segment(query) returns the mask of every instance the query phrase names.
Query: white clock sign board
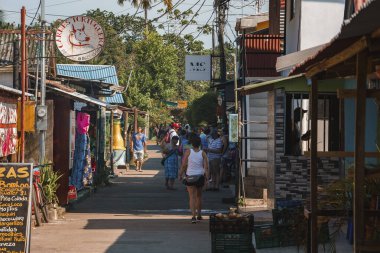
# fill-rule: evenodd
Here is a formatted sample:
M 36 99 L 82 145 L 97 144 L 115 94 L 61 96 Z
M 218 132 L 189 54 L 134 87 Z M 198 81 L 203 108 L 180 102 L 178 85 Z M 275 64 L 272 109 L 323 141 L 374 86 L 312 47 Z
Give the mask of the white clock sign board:
M 60 52 L 66 57 L 74 61 L 87 61 L 99 55 L 102 50 L 104 46 L 105 40 L 104 33 L 102 27 L 94 20 L 88 17 L 84 16 L 74 16 L 66 19 L 58 28 L 56 34 L 56 44 Z

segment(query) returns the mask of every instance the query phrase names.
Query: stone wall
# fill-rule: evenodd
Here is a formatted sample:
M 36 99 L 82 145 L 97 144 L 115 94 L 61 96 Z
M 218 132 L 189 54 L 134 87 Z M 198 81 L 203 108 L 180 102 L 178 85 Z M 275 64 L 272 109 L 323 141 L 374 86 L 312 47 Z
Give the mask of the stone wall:
M 286 118 L 285 107 L 286 102 L 285 91 L 282 89 L 275 89 L 275 124 L 274 128 L 275 134 L 275 199 L 284 199 L 301 200 L 306 198 L 309 193 L 310 158 L 303 156 L 291 156 L 285 155 L 285 116 Z M 341 177 L 341 160 L 338 158 L 318 158 L 318 184 L 325 184 L 337 180 Z

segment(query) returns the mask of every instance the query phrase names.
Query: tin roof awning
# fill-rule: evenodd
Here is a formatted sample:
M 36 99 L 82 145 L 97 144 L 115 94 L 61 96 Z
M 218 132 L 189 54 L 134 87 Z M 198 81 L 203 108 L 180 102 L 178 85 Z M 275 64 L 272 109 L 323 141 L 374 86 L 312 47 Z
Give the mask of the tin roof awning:
M 56 64 L 57 74 L 59 76 L 73 78 L 86 81 L 98 83 L 98 84 L 103 90 L 102 96 L 104 96 L 107 103 L 118 104 L 124 104 L 124 100 L 121 93 L 125 91 L 125 87 L 120 86 L 118 80 L 117 74 L 115 66 L 111 65 L 96 65 L 74 64 Z M 114 94 L 110 96 L 109 94 Z
M 0 91 L 3 91 L 17 95 L 22 96 L 22 91 L 17 89 L 16 89 L 3 85 L 0 84 Z M 33 94 L 25 92 L 25 96 L 31 97 L 34 96 Z
M 285 55 L 277 58 L 276 67 L 276 71 L 278 72 L 291 69 L 298 64 L 305 61 L 316 54 L 316 53 L 324 47 L 325 47 L 325 44 L 324 44 L 314 47 L 310 48 Z
M 287 81 L 298 78 L 303 76 L 303 73 L 298 75 L 291 76 L 289 77 L 275 78 L 275 79 L 263 82 L 256 82 L 252 84 L 247 85 L 237 89 L 242 95 L 246 95 L 263 92 L 273 90 L 274 86 L 279 84 L 285 81 Z
M 75 92 L 69 92 L 71 91 L 61 89 L 56 87 L 51 86 L 47 86 L 47 88 L 51 90 L 53 92 L 59 93 L 61 95 L 67 97 L 76 101 L 82 102 L 88 104 L 90 104 L 102 107 L 109 109 L 112 109 L 116 107 L 117 106 L 110 105 L 105 102 L 98 99 L 94 98 L 88 96 L 74 91 Z

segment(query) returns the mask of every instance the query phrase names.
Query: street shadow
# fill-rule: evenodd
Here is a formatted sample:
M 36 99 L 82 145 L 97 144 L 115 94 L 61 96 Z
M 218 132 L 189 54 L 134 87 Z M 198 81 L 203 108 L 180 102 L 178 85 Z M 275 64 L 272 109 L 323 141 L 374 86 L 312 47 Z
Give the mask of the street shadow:
M 106 253 L 122 253 L 129 252 L 138 253 L 149 252 L 160 253 L 181 252 L 185 253 L 190 252 L 198 252 L 205 253 L 211 252 L 211 238 L 209 230 L 208 220 L 203 220 L 196 224 L 191 224 L 189 218 L 177 218 L 170 216 L 158 218 L 131 219 L 90 219 L 84 229 L 89 230 L 100 230 L 98 231 L 108 230 L 105 232 L 109 236 L 116 235 L 115 231 L 119 230 L 123 230 L 122 234 L 118 236 L 111 246 L 107 247 Z

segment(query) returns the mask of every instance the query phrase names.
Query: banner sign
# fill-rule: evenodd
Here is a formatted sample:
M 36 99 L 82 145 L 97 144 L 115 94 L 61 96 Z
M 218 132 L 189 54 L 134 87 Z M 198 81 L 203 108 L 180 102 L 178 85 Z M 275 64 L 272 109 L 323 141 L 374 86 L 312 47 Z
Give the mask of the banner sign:
M 186 55 L 185 62 L 185 80 L 192 81 L 207 81 L 211 80 L 211 56 L 209 55 L 206 56 L 202 55 Z
M 238 114 L 229 114 L 229 142 L 236 143 L 238 142 L 238 135 L 239 129 L 238 118 Z
M 0 164 L 0 253 L 6 253 L 10 252 L 15 253 L 22 253 L 29 252 L 30 240 L 31 212 L 31 198 L 32 170 L 33 164 L 10 163 Z
M 187 101 L 183 101 L 179 100 L 178 102 L 177 100 L 177 107 L 180 109 L 184 109 L 188 107 L 188 102 Z
M 87 61 L 95 57 L 100 54 L 104 46 L 105 40 L 105 35 L 102 28 L 96 21 L 91 18 L 84 16 L 74 16 L 66 19 L 58 28 L 56 34 L 56 44 L 60 52 L 66 57 L 74 61 Z

